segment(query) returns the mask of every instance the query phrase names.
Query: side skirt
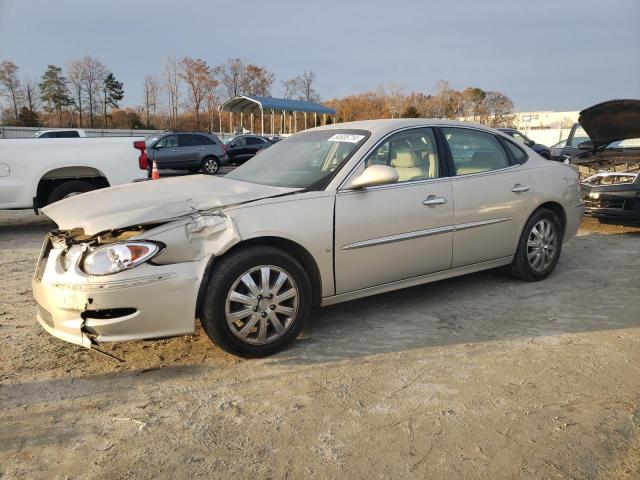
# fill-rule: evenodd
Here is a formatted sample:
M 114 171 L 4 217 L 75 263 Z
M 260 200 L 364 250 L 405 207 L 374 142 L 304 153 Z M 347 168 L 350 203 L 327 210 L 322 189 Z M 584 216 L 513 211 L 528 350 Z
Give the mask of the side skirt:
M 513 256 L 509 256 L 493 260 L 436 272 L 429 274 L 396 281 L 376 286 L 327 297 L 322 298 L 321 306 L 327 306 L 364 297 L 384 293 L 391 291 L 437 281 L 489 269 L 500 267 L 510 264 L 513 260 Z

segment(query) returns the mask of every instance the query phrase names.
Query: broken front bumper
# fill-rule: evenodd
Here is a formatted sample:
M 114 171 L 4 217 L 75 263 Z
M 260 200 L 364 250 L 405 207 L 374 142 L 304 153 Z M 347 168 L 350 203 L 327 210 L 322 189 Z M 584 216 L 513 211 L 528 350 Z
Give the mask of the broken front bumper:
M 47 240 L 37 267 L 33 282 L 34 297 L 38 305 L 37 320 L 47 332 L 63 340 L 87 347 L 98 342 L 136 340 L 175 336 L 193 333 L 196 301 L 201 276 L 198 262 L 188 262 L 168 265 L 154 265 L 147 263 L 112 275 L 102 276 L 90 276 L 81 271 L 78 264 L 71 265 L 66 271 L 63 266 L 63 250 L 47 247 Z

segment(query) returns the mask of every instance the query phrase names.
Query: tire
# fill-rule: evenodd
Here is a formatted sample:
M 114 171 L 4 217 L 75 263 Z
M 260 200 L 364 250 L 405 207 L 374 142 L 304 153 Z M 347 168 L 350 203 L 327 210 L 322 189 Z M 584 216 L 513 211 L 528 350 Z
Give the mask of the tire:
M 252 358 L 264 357 L 283 350 L 295 340 L 310 316 L 312 303 L 312 293 L 309 277 L 297 260 L 281 250 L 266 245 L 239 250 L 220 260 L 215 266 L 208 283 L 200 310 L 200 319 L 204 330 L 211 340 L 227 352 L 241 357 Z M 254 285 L 264 296 L 257 296 L 257 290 L 253 292 L 243 280 L 248 274 L 253 278 Z M 263 289 L 262 278 L 264 268 L 269 270 L 269 290 Z M 278 285 L 282 273 L 288 278 Z M 235 302 L 232 298 L 240 298 L 243 302 Z M 277 325 L 272 319 L 272 315 L 276 317 Z M 293 290 L 295 297 L 290 295 Z
M 555 268 L 560 256 L 562 245 L 563 228 L 557 215 L 551 210 L 544 208 L 540 208 L 533 213 L 526 223 L 520 238 L 514 259 L 510 267 L 513 275 L 518 278 L 528 281 L 539 281 L 545 279 Z M 549 225 L 552 230 L 549 234 L 545 233 L 545 225 Z
M 204 174 L 213 175 L 218 173 L 221 165 L 217 157 L 209 156 L 204 158 L 201 165 L 201 169 Z
M 96 186 L 86 181 L 76 180 L 71 181 L 67 181 L 56 186 L 49 195 L 47 201 L 47 205 L 56 202 L 65 198 L 97 189 Z

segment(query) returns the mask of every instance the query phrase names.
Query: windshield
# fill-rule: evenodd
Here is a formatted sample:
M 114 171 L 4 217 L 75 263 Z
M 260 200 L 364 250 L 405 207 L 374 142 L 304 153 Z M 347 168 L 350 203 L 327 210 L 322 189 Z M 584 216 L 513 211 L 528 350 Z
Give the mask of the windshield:
M 363 130 L 341 129 L 329 129 L 299 133 L 277 143 L 259 154 L 227 175 L 228 178 L 259 184 L 283 187 L 300 188 L 323 188 L 339 169 L 367 139 L 371 132 Z
M 578 147 L 579 144 L 585 141 L 589 141 L 591 139 L 590 138 L 587 134 L 582 127 L 577 127 L 572 138 L 571 137 L 570 143 L 567 143 L 567 146 L 572 147 Z
M 627 148 L 640 149 L 640 138 L 632 138 L 630 139 L 620 140 L 611 143 L 604 148 L 608 149 L 623 149 Z

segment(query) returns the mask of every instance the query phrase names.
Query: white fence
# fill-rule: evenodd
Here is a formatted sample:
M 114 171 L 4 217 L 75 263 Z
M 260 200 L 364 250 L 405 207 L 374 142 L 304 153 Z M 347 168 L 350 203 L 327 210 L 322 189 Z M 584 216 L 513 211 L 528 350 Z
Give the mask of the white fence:
M 143 137 L 149 135 L 161 132 L 163 130 L 120 129 L 83 129 L 89 137 L 107 137 L 130 136 L 139 136 Z M 47 127 L 26 127 L 4 126 L 0 126 L 0 138 L 33 138 L 38 131 L 49 130 Z M 51 130 L 56 130 L 56 128 L 51 128 Z

